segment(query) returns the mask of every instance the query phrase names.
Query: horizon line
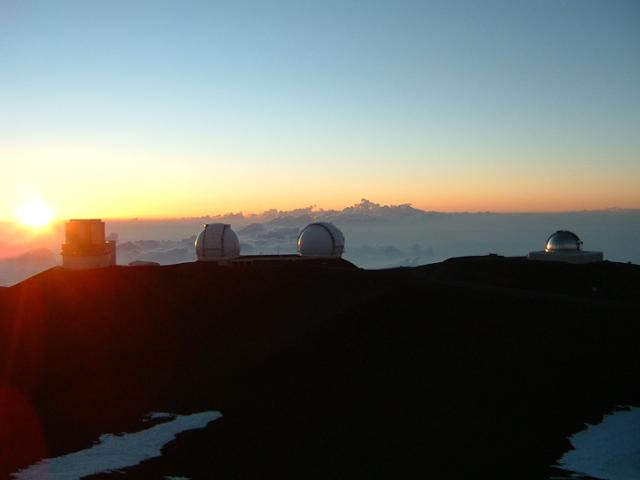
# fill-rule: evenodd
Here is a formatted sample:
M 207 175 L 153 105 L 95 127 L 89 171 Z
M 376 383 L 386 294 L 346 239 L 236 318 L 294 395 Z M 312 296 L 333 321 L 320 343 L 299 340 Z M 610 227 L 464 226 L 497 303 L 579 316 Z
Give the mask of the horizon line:
M 284 210 L 278 210 L 274 208 L 255 213 L 246 213 L 242 211 L 217 214 L 208 214 L 184 216 L 156 216 L 150 215 L 128 216 L 107 216 L 94 215 L 88 216 L 56 217 L 50 222 L 50 226 L 74 219 L 82 219 L 95 218 L 105 221 L 185 221 L 203 219 L 222 219 L 230 217 L 241 217 L 246 220 L 267 215 L 273 210 L 277 211 L 276 216 L 285 216 L 299 209 Z M 566 210 L 520 210 L 508 211 L 486 210 L 458 210 L 454 211 L 438 210 L 425 210 L 405 204 L 391 205 L 380 205 L 380 207 L 397 208 L 403 206 L 409 206 L 419 213 L 430 214 L 456 215 L 549 215 L 592 213 L 629 213 L 640 212 L 640 208 L 626 207 L 610 207 L 598 209 Z M 341 210 L 331 209 L 314 209 L 309 213 L 334 213 L 338 214 L 343 213 L 345 209 L 350 207 Z M 20 223 L 15 219 L 0 219 L 0 223 Z M 310 207 L 301 207 L 300 209 L 305 209 Z

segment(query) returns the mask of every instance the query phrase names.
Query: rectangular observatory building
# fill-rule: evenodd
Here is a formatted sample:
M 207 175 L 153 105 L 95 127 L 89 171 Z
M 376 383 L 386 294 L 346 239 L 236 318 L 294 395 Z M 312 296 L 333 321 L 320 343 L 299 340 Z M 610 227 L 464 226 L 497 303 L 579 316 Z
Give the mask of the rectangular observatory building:
M 105 267 L 116 264 L 116 241 L 105 241 L 105 223 L 99 219 L 72 219 L 65 223 L 65 243 L 62 244 L 63 267 L 74 269 L 84 269 Z

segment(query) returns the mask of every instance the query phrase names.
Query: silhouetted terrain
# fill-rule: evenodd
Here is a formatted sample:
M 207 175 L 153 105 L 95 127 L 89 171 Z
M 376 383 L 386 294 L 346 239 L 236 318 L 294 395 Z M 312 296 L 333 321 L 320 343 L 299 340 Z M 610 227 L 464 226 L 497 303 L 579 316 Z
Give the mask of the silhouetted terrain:
M 607 262 L 585 265 L 528 262 L 524 259 L 489 256 L 454 259 L 421 267 L 374 271 L 360 270 L 347 262 L 274 264 L 228 267 L 198 263 L 156 267 L 113 267 L 88 271 L 67 271 L 56 267 L 0 292 L 0 393 L 0 461 L 2 477 L 40 459 L 86 448 L 102 434 L 139 428 L 139 419 L 151 411 L 186 413 L 218 409 L 224 416 L 204 429 L 185 433 L 165 448 L 163 456 L 123 471 L 136 478 L 160 478 L 167 474 L 192 478 L 396 478 L 412 472 L 419 477 L 455 478 L 471 474 L 510 478 L 548 478 L 551 464 L 570 446 L 565 438 L 618 404 L 640 404 L 640 328 L 640 266 Z

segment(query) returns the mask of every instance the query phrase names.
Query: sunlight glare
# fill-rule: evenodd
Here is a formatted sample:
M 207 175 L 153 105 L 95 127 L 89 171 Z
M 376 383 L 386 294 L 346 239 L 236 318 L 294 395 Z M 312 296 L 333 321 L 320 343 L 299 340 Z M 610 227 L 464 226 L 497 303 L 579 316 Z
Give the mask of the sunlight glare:
M 18 208 L 16 215 L 21 224 L 33 228 L 41 228 L 48 225 L 54 217 L 53 212 L 49 206 L 42 200 L 32 200 L 25 203 Z

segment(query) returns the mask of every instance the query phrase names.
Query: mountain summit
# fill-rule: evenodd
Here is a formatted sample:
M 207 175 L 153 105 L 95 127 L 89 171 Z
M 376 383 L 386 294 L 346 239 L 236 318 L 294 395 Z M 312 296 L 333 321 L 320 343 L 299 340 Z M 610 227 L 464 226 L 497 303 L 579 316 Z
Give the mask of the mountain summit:
M 0 461 L 2 478 L 46 458 L 54 458 L 91 447 L 103 434 L 142 431 L 141 420 L 153 412 L 170 412 L 179 418 L 205 411 L 221 412 L 222 417 L 202 428 L 182 433 L 162 449 L 162 455 L 114 472 L 90 478 L 161 478 L 168 476 L 196 478 L 391 478 L 410 473 L 454 477 L 476 474 L 500 477 L 547 478 L 555 461 L 570 447 L 566 438 L 617 405 L 640 403 L 640 388 L 635 380 L 640 363 L 638 355 L 640 267 L 609 262 L 587 265 L 554 264 L 493 256 L 455 259 L 422 267 L 362 271 L 346 261 L 250 264 L 230 267 L 195 262 L 168 266 L 112 267 L 82 271 L 54 268 L 0 292 L 0 426 Z

